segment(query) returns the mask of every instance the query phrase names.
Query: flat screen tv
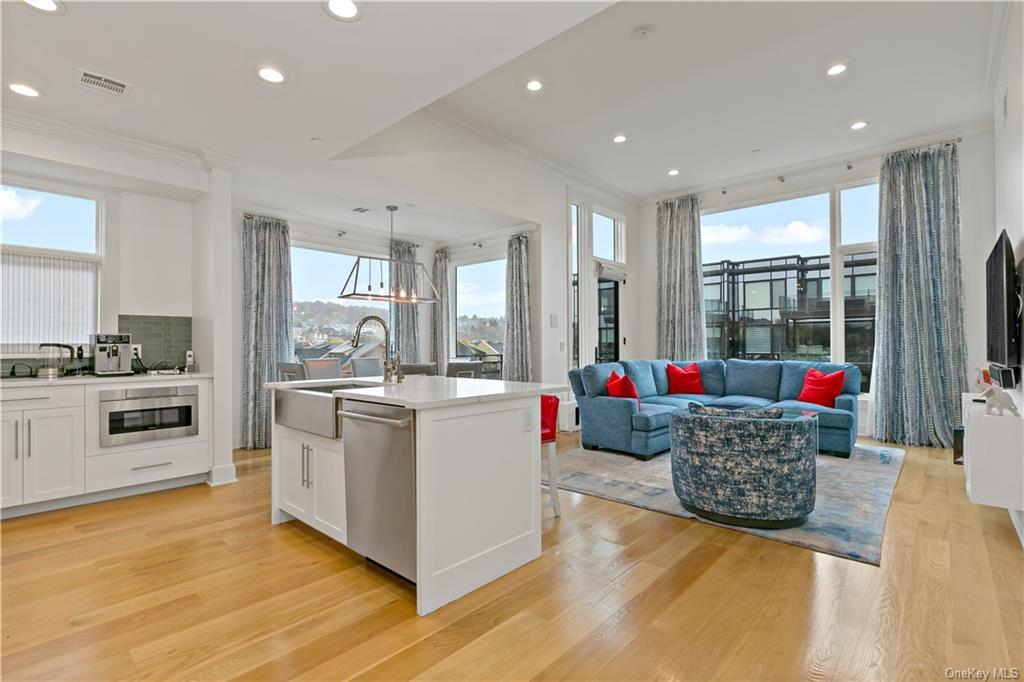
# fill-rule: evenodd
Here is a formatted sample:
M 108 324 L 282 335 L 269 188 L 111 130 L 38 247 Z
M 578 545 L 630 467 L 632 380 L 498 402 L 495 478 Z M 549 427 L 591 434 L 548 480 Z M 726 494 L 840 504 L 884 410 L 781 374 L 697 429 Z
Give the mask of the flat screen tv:
M 987 362 L 1016 370 L 1021 364 L 1021 337 L 1022 293 L 1011 241 L 1003 229 L 986 263 L 987 327 Z

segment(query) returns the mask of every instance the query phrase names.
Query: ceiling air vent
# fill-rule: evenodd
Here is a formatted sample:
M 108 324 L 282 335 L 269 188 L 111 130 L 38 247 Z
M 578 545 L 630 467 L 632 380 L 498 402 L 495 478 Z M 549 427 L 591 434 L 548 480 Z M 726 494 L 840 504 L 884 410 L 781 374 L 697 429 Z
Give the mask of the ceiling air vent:
M 134 86 L 99 74 L 79 69 L 79 84 L 83 87 L 117 97 L 124 97 L 129 95 Z
M 352 208 L 353 212 L 360 213 L 365 213 L 370 211 L 371 209 L 364 207 L 358 207 L 353 209 Z

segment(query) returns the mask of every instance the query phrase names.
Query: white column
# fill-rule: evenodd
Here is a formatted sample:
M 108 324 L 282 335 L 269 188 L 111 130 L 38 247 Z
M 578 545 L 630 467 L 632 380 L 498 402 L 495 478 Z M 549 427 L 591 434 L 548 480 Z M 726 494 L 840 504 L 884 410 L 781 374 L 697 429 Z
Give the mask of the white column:
M 211 430 L 213 458 L 208 485 L 220 485 L 236 481 L 232 444 L 233 438 L 233 415 L 232 394 L 235 381 L 234 355 L 240 349 L 234 348 L 235 330 L 235 309 L 241 302 L 236 299 L 231 280 L 232 264 L 232 170 L 241 165 L 238 160 L 205 150 L 201 155 L 208 179 L 207 192 L 193 203 L 193 235 L 192 244 L 193 266 L 192 306 L 193 314 L 193 345 L 200 371 L 212 371 L 214 375 L 211 402 L 213 423 Z

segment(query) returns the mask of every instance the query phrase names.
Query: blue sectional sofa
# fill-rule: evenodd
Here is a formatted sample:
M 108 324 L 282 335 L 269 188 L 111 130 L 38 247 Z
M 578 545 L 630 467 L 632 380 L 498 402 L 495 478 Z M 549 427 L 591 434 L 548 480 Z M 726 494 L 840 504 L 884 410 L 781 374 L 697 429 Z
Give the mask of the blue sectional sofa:
M 627 360 L 617 363 L 601 363 L 570 371 L 569 379 L 579 407 L 582 445 L 586 448 L 603 448 L 629 453 L 642 458 L 649 458 L 670 448 L 669 415 L 677 410 L 686 410 L 692 402 L 734 409 L 768 406 L 812 410 L 819 413 L 819 450 L 847 456 L 852 452 L 857 432 L 857 398 L 861 382 L 861 372 L 855 365 L 797 361 L 770 361 L 732 359 L 697 361 L 705 394 L 668 394 L 667 360 Z M 843 368 L 846 372 L 844 389 L 833 408 L 797 401 L 807 370 L 812 367 L 828 374 Z M 635 385 L 640 399 L 609 397 L 605 387 L 612 371 L 629 376 Z M 692 362 L 672 362 L 682 368 Z

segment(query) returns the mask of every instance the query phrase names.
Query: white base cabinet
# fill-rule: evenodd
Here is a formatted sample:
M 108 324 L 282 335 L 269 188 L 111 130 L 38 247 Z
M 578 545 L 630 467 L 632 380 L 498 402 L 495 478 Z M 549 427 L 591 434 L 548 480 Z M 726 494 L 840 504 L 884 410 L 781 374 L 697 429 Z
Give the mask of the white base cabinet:
M 5 406 L 1 422 L 2 434 L 0 441 L 3 480 L 0 507 L 7 507 L 79 495 L 85 492 L 84 407 L 42 408 L 14 411 Z
M 292 429 L 275 425 L 273 440 L 273 465 L 276 469 L 274 492 L 275 504 L 274 524 L 286 520 L 275 513 L 279 509 L 339 542 L 345 543 L 347 539 L 344 462 L 344 450 L 341 440 L 332 440 Z

